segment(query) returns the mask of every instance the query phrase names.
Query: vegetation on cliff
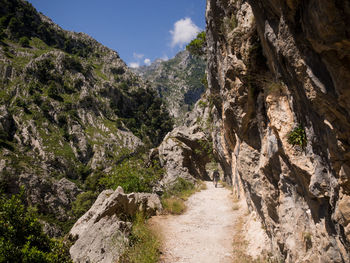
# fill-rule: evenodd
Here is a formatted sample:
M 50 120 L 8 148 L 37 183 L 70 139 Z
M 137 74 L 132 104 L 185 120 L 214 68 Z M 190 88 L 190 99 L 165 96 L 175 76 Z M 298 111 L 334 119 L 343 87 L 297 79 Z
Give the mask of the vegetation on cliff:
M 186 50 L 187 50 L 194 56 L 202 57 L 205 55 L 207 43 L 206 45 L 206 33 L 207 32 L 203 31 L 199 33 L 195 39 L 194 39 L 186 46 Z
M 152 187 L 162 170 L 155 165 L 150 167 L 145 162 L 147 149 L 158 145 L 166 134 L 173 127 L 173 122 L 161 98 L 159 98 L 153 88 L 129 70 L 116 52 L 109 49 L 85 34 L 64 31 L 46 17 L 40 14 L 26 1 L 18 0 L 13 1 L 1 0 L 0 17 L 0 163 L 0 189 L 7 194 L 19 193 L 20 186 L 25 186 L 26 203 L 36 206 L 41 219 L 47 222 L 57 230 L 50 234 L 58 236 L 69 230 L 74 221 L 86 211 L 100 192 L 106 187 L 115 187 L 120 183 L 129 191 L 152 191 Z

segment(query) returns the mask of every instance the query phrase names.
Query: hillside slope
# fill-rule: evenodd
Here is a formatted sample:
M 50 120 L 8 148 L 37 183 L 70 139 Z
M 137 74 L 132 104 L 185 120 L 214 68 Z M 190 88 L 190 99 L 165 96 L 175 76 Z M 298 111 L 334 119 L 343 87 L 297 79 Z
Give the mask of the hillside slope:
M 157 60 L 149 66 L 143 66 L 133 70 L 146 80 L 156 89 L 158 93 L 165 101 L 170 114 L 175 118 L 177 123 L 182 123 L 185 114 L 192 109 L 195 103 L 199 100 L 201 95 L 205 91 L 205 87 L 203 83 L 206 65 L 204 58 L 197 56 L 193 56 L 187 51 L 181 51 L 173 58 L 166 61 Z
M 70 210 L 77 195 L 83 191 L 89 191 L 90 195 L 85 196 L 90 203 L 107 184 L 101 179 L 116 176 L 116 168 L 126 158 L 145 148 L 157 145 L 172 127 L 172 121 L 161 100 L 149 85 L 145 84 L 139 77 L 130 71 L 115 51 L 109 49 L 87 35 L 63 30 L 46 17 L 40 14 L 27 2 L 19 0 L 12 1 L 0 0 L 0 176 L 1 191 L 8 193 L 17 193 L 20 186 L 25 186 L 28 204 L 37 207 L 44 220 L 66 227 L 66 223 L 76 219 Z M 60 234 L 55 229 L 52 234 Z

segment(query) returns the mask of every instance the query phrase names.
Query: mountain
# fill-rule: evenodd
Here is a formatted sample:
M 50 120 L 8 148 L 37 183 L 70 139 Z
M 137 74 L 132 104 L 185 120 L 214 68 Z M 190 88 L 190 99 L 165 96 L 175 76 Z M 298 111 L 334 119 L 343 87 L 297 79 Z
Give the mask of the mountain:
M 63 30 L 48 18 L 37 12 L 27 1 L 15 0 L 0 0 L 0 176 L 1 191 L 8 194 L 18 193 L 21 187 L 25 187 L 26 203 L 36 207 L 42 219 L 55 227 L 50 230 L 52 235 L 58 235 L 69 228 L 83 211 L 76 213 L 71 209 L 79 210 L 83 204 L 86 210 L 100 191 L 107 187 L 113 187 L 114 182 L 121 183 L 117 170 L 128 160 L 143 153 L 147 149 L 158 145 L 166 134 L 172 127 L 172 121 L 162 101 L 152 87 L 131 71 L 120 58 L 116 52 L 102 45 L 87 35 Z M 137 160 L 129 164 L 136 169 L 150 169 L 143 166 L 142 160 Z M 146 190 L 151 188 L 153 180 L 149 179 L 148 183 L 143 186 Z M 134 185 L 143 178 L 134 178 Z
M 199 56 L 193 56 L 187 50 L 179 52 L 174 58 L 165 61 L 158 59 L 148 66 L 143 66 L 132 70 L 150 83 L 157 91 L 160 97 L 162 97 L 165 101 L 170 114 L 174 117 L 177 123 L 181 123 L 184 119 L 184 115 L 193 108 L 194 104 L 198 101 L 205 90 L 205 84 L 204 84 L 206 63 L 204 58 Z

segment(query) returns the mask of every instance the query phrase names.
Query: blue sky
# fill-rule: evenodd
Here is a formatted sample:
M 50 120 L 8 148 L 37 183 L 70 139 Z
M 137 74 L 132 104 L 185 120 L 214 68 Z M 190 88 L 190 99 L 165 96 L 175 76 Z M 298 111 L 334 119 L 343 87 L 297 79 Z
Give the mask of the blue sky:
M 106 46 L 117 51 L 123 60 L 128 64 L 134 66 L 146 64 L 158 58 L 171 58 L 178 52 L 183 49 L 186 43 L 200 30 L 204 30 L 205 26 L 205 8 L 206 0 L 94 0 L 61 0 L 57 1 L 39 0 L 29 0 L 37 10 L 49 17 L 64 29 L 79 32 L 83 32 L 88 34 Z

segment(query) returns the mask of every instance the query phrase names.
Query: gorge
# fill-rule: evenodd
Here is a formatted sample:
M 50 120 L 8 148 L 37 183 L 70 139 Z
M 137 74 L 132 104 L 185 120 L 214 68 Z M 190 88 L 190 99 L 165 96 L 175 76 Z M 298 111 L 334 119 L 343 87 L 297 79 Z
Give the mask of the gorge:
M 0 0 L 0 181 L 2 200 L 23 191 L 23 207 L 36 207 L 39 220 L 50 237 L 65 237 L 71 241 L 71 254 L 75 262 L 116 262 L 132 239 L 132 219 L 141 210 L 149 217 L 162 212 L 162 195 L 181 180 L 196 184 L 200 180 L 211 180 L 208 164 L 220 165 L 221 181 L 232 186 L 235 197 L 246 201 L 249 212 L 255 214 L 268 238 L 265 262 L 350 262 L 350 31 L 350 5 L 348 1 L 254 0 L 207 0 L 206 17 L 206 43 L 201 47 L 206 53 L 202 57 L 184 50 L 171 60 L 131 71 L 118 54 L 87 35 L 63 30 L 25 1 L 19 0 Z M 6 219 L 0 217 L 1 244 L 5 243 Z M 0 245 L 0 262 L 10 252 Z M 105 241 L 95 238 L 102 233 Z M 7 202 L 1 201 L 2 212 Z M 116 243 L 115 248 L 109 244 L 111 240 Z

